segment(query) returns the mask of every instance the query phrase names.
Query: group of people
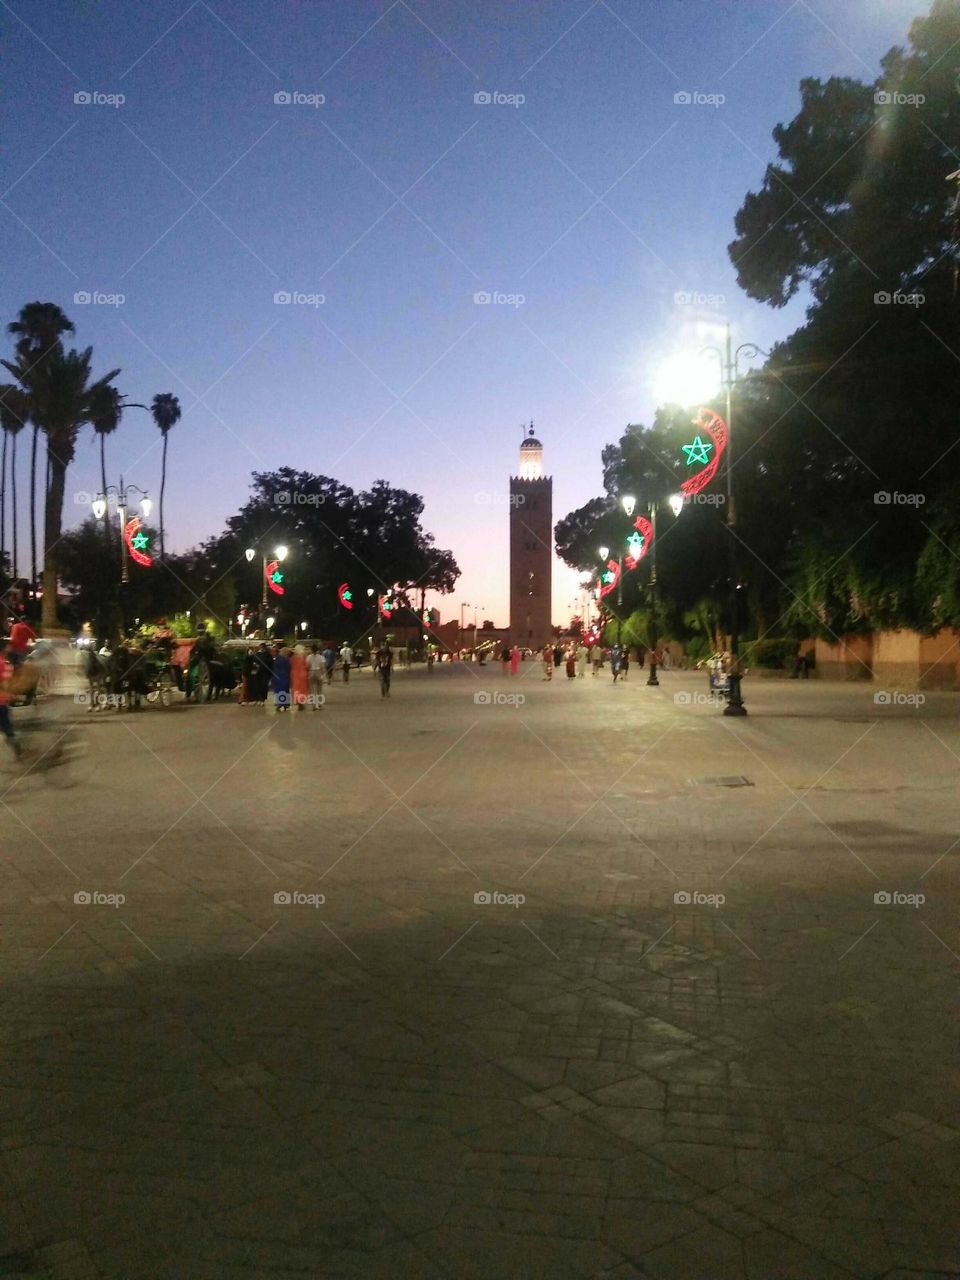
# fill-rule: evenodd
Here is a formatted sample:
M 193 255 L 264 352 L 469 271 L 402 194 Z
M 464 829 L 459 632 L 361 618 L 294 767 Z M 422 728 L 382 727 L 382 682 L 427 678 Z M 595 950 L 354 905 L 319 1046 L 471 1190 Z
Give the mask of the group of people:
M 581 640 L 579 643 L 571 643 L 565 646 L 545 644 L 542 654 L 545 680 L 552 680 L 554 670 L 564 664 L 567 678 L 584 678 L 590 651 Z
M 239 706 L 265 705 L 272 694 L 273 705 L 278 712 L 285 712 L 292 706 L 302 711 L 308 705 L 318 712 L 323 706 L 323 684 L 331 682 L 338 657 L 343 661 L 344 681 L 349 680 L 349 668 L 353 660 L 352 652 L 346 644 L 340 652 L 328 647 L 322 651 L 316 642 L 308 649 L 302 644 L 291 646 L 261 642 L 257 647 L 248 651 L 242 665 Z
M 277 712 L 287 712 L 291 707 L 302 711 L 309 705 L 315 711 L 321 710 L 324 703 L 323 688 L 333 682 L 336 669 L 340 669 L 343 683 L 349 683 L 351 669 L 355 664 L 355 653 L 347 642 L 339 650 L 330 645 L 321 650 L 319 644 L 286 646 L 276 643 L 270 646 L 263 642 L 247 653 L 243 662 L 239 706 L 264 705 L 272 698 L 272 705 Z M 381 696 L 389 698 L 393 661 L 392 649 L 383 642 L 373 653 L 372 662 L 380 684 Z

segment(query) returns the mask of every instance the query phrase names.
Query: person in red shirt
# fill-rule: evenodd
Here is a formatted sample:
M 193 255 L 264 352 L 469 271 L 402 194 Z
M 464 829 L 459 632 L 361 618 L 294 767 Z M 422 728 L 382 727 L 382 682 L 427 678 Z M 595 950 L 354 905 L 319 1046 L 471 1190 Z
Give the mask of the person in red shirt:
M 28 622 L 18 619 L 11 628 L 7 653 L 9 663 L 15 668 L 19 667 L 25 660 L 30 642 L 37 639 L 36 634 Z
M 6 637 L 0 637 L 0 731 L 6 739 L 16 755 L 20 756 L 22 749 L 21 745 L 14 731 L 10 709 L 10 704 L 12 697 L 9 687 L 9 682 L 14 673 L 14 668 L 7 659 L 5 652 L 8 642 Z

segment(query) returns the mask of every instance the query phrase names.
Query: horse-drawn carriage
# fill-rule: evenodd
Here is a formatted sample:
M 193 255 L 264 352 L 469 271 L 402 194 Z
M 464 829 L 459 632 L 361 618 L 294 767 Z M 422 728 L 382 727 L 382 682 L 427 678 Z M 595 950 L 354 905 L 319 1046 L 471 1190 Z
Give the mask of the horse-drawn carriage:
M 123 644 L 116 651 L 87 649 L 85 657 L 85 672 L 88 683 L 88 696 L 91 710 L 137 708 L 142 700 L 168 709 L 183 694 L 183 700 L 204 703 L 218 697 L 237 683 L 235 665 L 230 655 L 221 654 L 210 636 L 202 635 L 184 640 L 166 636 L 153 637 L 143 643 Z

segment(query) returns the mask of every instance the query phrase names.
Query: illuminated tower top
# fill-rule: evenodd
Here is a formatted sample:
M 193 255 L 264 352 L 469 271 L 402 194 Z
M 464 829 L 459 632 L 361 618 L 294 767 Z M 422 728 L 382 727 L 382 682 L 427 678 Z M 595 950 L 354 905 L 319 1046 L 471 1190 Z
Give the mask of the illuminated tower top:
M 539 440 L 535 439 L 533 421 L 528 428 L 524 427 L 525 437 L 520 447 L 520 454 L 519 477 L 523 479 L 541 479 L 543 475 L 543 447 Z

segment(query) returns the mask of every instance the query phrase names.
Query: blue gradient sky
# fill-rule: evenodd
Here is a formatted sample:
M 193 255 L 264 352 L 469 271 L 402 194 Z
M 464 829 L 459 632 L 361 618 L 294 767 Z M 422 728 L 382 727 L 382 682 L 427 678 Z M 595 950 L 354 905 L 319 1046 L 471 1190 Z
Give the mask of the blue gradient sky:
M 726 254 L 735 212 L 774 154 L 771 129 L 796 114 L 802 75 L 875 77 L 881 56 L 928 6 L 918 0 L 421 0 L 194 0 L 116 0 L 88 6 L 62 0 L 14 0 L 0 9 L 6 30 L 2 317 L 6 323 L 26 300 L 56 300 L 77 324 L 77 345 L 93 344 L 99 371 L 121 365 L 120 387 L 134 401 L 172 390 L 186 410 L 170 441 L 166 510 L 169 547 L 181 550 L 217 531 L 247 496 L 250 472 L 286 464 L 332 475 L 359 489 L 380 477 L 425 495 L 425 523 L 464 569 L 458 594 L 437 602 L 447 618 L 466 600 L 502 625 L 507 622 L 507 476 L 515 468 L 521 421 L 534 418 L 554 481 L 555 519 L 600 491 L 600 451 L 628 422 L 651 420 L 654 372 L 662 356 L 699 343 L 729 317 L 738 336 L 767 346 L 801 322 L 802 302 L 776 313 L 741 296 Z M 108 469 L 158 493 L 160 438 L 147 415 L 133 410 L 109 444 Z M 85 434 L 70 479 L 70 491 L 98 488 L 98 451 Z M 576 580 L 557 564 L 553 616 L 564 621 Z M 123 306 L 77 305 L 79 290 L 125 295 Z M 123 106 L 74 104 L 77 91 L 126 95 Z M 326 95 L 323 106 L 274 104 L 277 91 Z M 274 305 L 274 293 L 324 294 L 322 306 Z M 683 90 L 726 96 L 722 106 L 674 104 Z M 476 305 L 474 293 L 523 294 L 523 305 Z M 526 96 L 523 105 L 474 104 L 476 92 Z M 675 301 L 678 290 L 722 297 L 698 306 Z M 68 501 L 68 523 L 86 514 Z

